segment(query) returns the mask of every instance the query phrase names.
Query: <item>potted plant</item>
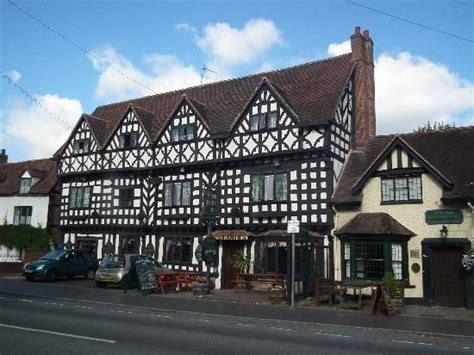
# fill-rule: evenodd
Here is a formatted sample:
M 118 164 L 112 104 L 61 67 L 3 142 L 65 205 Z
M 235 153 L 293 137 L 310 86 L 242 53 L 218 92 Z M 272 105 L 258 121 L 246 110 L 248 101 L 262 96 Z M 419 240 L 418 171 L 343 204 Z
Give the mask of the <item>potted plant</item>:
M 402 290 L 399 281 L 395 279 L 394 273 L 390 272 L 386 272 L 382 280 L 387 288 L 391 301 L 392 305 L 396 312 L 400 313 L 403 307 L 403 303 Z
M 235 256 L 234 254 L 233 265 L 240 273 L 245 273 L 249 271 L 251 263 L 251 258 L 245 254 L 244 250 L 240 250 Z

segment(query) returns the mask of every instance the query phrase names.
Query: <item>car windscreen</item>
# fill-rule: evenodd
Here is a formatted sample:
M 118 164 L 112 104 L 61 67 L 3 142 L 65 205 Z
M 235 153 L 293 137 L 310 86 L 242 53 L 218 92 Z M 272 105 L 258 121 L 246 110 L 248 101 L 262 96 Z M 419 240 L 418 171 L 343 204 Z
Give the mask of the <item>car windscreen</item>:
M 66 252 L 63 250 L 55 250 L 48 252 L 48 253 L 40 258 L 42 260 L 59 260 Z
M 119 255 L 107 255 L 101 260 L 100 265 L 100 267 L 115 268 L 119 268 Z

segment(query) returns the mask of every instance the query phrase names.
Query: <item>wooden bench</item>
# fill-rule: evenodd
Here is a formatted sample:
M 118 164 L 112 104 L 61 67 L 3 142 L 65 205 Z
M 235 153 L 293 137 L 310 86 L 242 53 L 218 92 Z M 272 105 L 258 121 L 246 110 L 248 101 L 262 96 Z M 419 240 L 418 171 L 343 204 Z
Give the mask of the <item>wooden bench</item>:
M 179 278 L 179 273 L 171 272 L 160 272 L 162 273 L 157 273 L 157 282 L 162 294 L 166 294 L 165 290 L 170 286 L 174 286 L 177 290 L 180 283 Z
M 238 285 L 244 285 L 247 290 L 251 289 L 254 283 L 257 284 L 266 284 L 270 285 L 274 288 L 278 287 L 285 288 L 285 275 L 276 273 L 238 273 L 235 280 L 232 280 L 231 283 L 235 290 Z
M 334 281 L 326 279 L 314 279 L 314 298 L 316 306 L 319 306 L 322 298 L 322 296 L 328 296 L 329 304 L 331 306 L 333 306 L 335 297 L 338 292 Z
M 205 275 L 204 273 L 188 272 L 163 272 L 157 273 L 157 282 L 160 289 L 163 294 L 166 294 L 165 290 L 170 286 L 174 286 L 176 291 L 180 290 L 189 289 L 193 282 L 204 283 L 206 282 Z

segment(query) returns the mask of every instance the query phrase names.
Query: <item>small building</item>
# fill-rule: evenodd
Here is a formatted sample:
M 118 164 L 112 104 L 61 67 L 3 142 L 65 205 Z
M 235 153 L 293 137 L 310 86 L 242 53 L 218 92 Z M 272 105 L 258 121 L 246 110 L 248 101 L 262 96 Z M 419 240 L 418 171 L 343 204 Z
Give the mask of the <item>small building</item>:
M 472 283 L 472 275 L 463 270 L 461 262 L 463 256 L 474 244 L 474 126 L 438 131 L 397 135 L 378 136 L 370 140 L 364 147 L 351 151 L 331 201 L 336 211 L 334 253 L 336 278 L 340 280 L 381 280 L 386 272 L 393 272 L 397 280 L 403 280 L 406 286 L 405 294 L 408 300 L 425 304 L 457 307 L 474 306 Z
M 3 148 L 0 154 L 0 223 L 5 224 L 39 226 L 46 228 L 55 241 L 59 242 L 63 240 L 59 230 L 59 193 L 57 189 L 57 163 L 52 159 L 44 159 L 24 161 L 15 163 L 8 163 L 8 158 Z M 7 251 L 6 248 L 2 248 L 2 256 L 0 256 L 0 261 L 6 261 L 8 252 L 8 259 L 18 259 L 18 255 Z

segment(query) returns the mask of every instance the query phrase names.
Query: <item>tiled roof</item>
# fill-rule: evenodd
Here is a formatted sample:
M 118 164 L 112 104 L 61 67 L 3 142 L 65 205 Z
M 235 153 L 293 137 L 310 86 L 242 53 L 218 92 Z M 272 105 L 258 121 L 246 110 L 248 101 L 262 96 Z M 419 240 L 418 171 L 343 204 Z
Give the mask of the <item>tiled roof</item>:
M 33 160 L 14 163 L 0 164 L 0 172 L 2 176 L 0 180 L 0 196 L 8 196 L 17 194 L 19 192 L 21 177 L 25 171 L 33 172 L 33 176 L 37 177 L 41 176 L 41 180 L 38 183 L 31 187 L 29 194 L 48 194 L 55 185 L 57 181 L 57 168 L 56 161 L 49 159 L 43 159 L 39 160 Z
M 337 235 L 389 235 L 410 236 L 414 236 L 415 234 L 400 223 L 387 213 L 359 213 L 342 227 L 334 232 Z
M 453 183 L 452 188 L 443 189 L 443 198 L 450 199 L 466 199 L 474 202 L 474 125 L 455 129 L 398 135 L 423 158 L 423 159 Z M 351 152 L 332 198 L 333 204 L 347 204 L 360 202 L 361 194 L 353 194 L 352 188 L 373 162 L 385 149 L 396 135 L 374 136 L 362 150 L 355 150 Z
M 130 104 L 147 112 L 146 127 L 154 142 L 168 120 L 173 111 L 185 95 L 197 109 L 211 130 L 211 134 L 229 134 L 233 123 L 241 112 L 254 92 L 265 78 L 275 87 L 298 117 L 299 125 L 314 125 L 324 123 L 332 118 L 338 101 L 348 80 L 351 76 L 353 64 L 350 53 L 336 57 L 304 64 L 285 69 L 248 76 L 174 91 L 97 107 L 90 117 L 92 131 L 102 147 L 117 124 L 123 117 Z

